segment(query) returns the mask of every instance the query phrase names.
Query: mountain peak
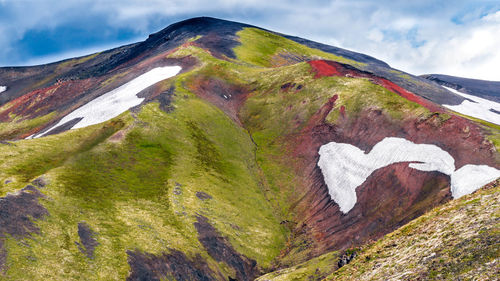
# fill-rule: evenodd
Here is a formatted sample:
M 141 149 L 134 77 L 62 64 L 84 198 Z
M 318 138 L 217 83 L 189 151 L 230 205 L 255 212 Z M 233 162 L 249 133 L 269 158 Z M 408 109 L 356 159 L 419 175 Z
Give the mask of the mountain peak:
M 247 24 L 231 21 L 225 20 L 217 18 L 202 16 L 203 17 L 196 17 L 184 20 L 174 23 L 170 25 L 158 32 L 149 35 L 150 38 L 160 36 L 164 36 L 176 31 L 186 31 L 196 33 L 203 33 L 211 31 L 219 31 L 218 28 L 222 28 L 223 30 L 232 29 L 232 31 L 246 27 L 252 26 Z

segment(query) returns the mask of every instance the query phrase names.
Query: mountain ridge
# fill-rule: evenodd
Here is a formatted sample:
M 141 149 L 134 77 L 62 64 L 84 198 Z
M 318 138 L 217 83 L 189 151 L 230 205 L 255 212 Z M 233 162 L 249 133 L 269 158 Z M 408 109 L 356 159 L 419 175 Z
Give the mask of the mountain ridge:
M 498 102 L 500 101 L 500 81 L 491 81 L 476 79 L 466 78 L 454 76 L 439 74 L 426 74 L 424 75 L 419 75 L 422 77 L 435 82 L 441 85 L 447 86 L 449 87 L 467 94 L 471 94 Z
M 273 32 L 250 25 L 208 17 L 196 17 L 173 24 L 157 32 L 150 35 L 145 41 L 131 44 L 109 50 L 97 55 L 93 62 L 82 65 L 83 70 L 70 72 L 60 78 L 67 79 L 74 75 L 81 78 L 88 77 L 92 72 L 92 75 L 100 75 L 108 71 L 125 62 L 147 54 L 149 49 L 154 49 L 161 48 L 159 51 L 176 47 L 182 43 L 188 38 L 195 37 L 198 31 L 202 34 L 211 33 L 217 34 L 216 38 L 200 42 L 200 44 L 217 53 L 231 57 L 231 48 L 238 44 L 234 39 L 235 33 L 243 28 L 248 27 L 257 28 L 269 32 Z M 431 94 L 424 94 L 428 91 L 431 91 L 433 98 L 442 103 L 445 101 L 451 104 L 456 104 L 461 103 L 462 99 L 440 88 L 436 87 L 431 84 L 422 87 L 417 83 L 405 80 L 406 73 L 394 70 L 384 63 L 372 57 L 343 49 L 326 45 L 297 37 L 284 35 L 285 37 L 291 39 L 296 42 L 312 46 L 336 55 L 359 59 L 363 62 L 368 62 L 367 66 L 362 68 L 362 70 L 367 70 L 376 74 L 394 81 L 404 87 L 410 87 L 411 91 L 419 90 L 428 100 Z M 31 67 L 0 67 L 0 79 L 6 79 L 1 70 L 22 70 L 26 71 Z M 36 67 L 40 68 L 51 68 L 55 63 L 44 65 Z M 210 40 L 214 41 L 221 42 L 220 46 L 213 45 Z M 176 35 L 179 29 L 189 31 Z M 5 101 L 5 97 L 0 97 L 0 105 Z M 426 80 L 421 80 L 416 76 L 411 77 L 421 82 Z M 222 32 L 216 28 L 223 25 Z M 101 65 L 104 60 L 106 65 Z M 278 35 L 283 36 L 283 34 L 274 33 Z M 57 63 L 60 63 L 69 60 L 65 60 Z M 102 60 L 97 59 L 102 56 Z M 224 47 L 218 51 L 221 46 Z

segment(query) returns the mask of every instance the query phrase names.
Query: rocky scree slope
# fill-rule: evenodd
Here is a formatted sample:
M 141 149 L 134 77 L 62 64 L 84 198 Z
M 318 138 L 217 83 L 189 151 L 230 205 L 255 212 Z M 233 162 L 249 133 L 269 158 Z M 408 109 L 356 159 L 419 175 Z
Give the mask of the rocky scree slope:
M 425 171 L 414 169 L 406 162 L 391 164 L 376 170 L 356 188 L 357 203 L 347 212 L 342 212 L 331 196 L 318 162 L 320 147 L 332 142 L 354 146 L 367 153 L 385 138 L 392 137 L 437 147 L 451 156 L 455 170 L 471 164 L 500 170 L 500 129 L 493 124 L 458 115 L 439 105 L 443 99 L 458 104 L 464 99 L 432 82 L 392 69 L 386 64 L 367 56 L 293 37 L 289 37 L 248 25 L 209 18 L 196 18 L 174 24 L 150 36 L 146 41 L 87 56 L 35 67 L 0 68 L 0 84 L 6 88 L 0 95 L 0 184 L 3 222 L 0 231 L 0 278 L 19 280 L 124 280 L 251 280 L 267 272 L 301 263 L 324 254 L 359 246 L 379 238 L 451 199 L 449 175 L 430 169 Z M 141 102 L 109 120 L 72 130 L 81 121 L 77 118 L 59 126 L 44 137 L 25 139 L 31 136 L 41 136 L 66 116 L 144 75 L 165 67 L 180 67 L 181 71 L 136 93 Z M 16 221 L 25 221 L 26 227 L 16 229 Z

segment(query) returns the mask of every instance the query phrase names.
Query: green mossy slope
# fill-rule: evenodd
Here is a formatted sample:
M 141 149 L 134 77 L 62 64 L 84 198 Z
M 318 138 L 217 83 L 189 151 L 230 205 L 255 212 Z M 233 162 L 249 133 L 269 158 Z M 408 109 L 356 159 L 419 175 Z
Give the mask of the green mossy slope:
M 257 28 L 245 28 L 237 33 L 240 39 L 241 45 L 234 48 L 234 52 L 239 60 L 258 66 L 265 67 L 280 66 L 310 59 L 319 59 L 317 58 L 327 59 L 359 66 L 365 64 L 348 59 L 308 47 L 273 33 Z
M 159 254 L 169 248 L 181 250 L 189 256 L 200 254 L 209 261 L 212 267 L 221 269 L 226 276 L 234 275 L 230 269 L 211 260 L 198 241 L 194 224 L 197 215 L 204 215 L 231 243 L 238 252 L 257 261 L 262 268 L 269 267 L 286 239 L 286 232 L 280 224 L 264 194 L 254 155 L 254 145 L 247 133 L 220 110 L 179 87 L 173 104 L 175 111 L 167 113 L 160 110 L 157 103 L 145 104 L 137 114 L 127 112 L 109 122 L 38 139 L 18 141 L 15 146 L 0 145 L 0 154 L 4 159 L 1 180 L 3 194 L 14 191 L 41 175 L 50 183 L 41 191 L 48 197 L 41 202 L 51 215 L 37 222 L 41 232 L 23 240 L 8 238 L 5 244 L 8 256 L 4 278 L 10 280 L 123 280 L 129 273 L 126 251 L 136 249 L 150 253 Z M 93 259 L 88 259 L 78 248 L 77 224 L 84 221 L 97 233 L 98 245 Z M 208 193 L 213 199 L 201 200 L 195 196 L 198 191 Z M 176 84 L 181 86 L 186 75 L 177 77 Z M 170 83 L 163 83 L 167 89 Z

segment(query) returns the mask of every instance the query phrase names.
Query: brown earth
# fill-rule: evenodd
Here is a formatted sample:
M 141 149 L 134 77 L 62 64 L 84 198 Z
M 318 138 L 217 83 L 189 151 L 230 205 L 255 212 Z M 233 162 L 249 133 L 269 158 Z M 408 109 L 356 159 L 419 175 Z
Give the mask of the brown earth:
M 298 190 L 301 195 L 297 204 L 298 220 L 291 238 L 310 242 L 311 236 L 313 243 L 306 251 L 311 251 L 308 256 L 316 256 L 331 250 L 345 249 L 379 238 L 436 206 L 450 200 L 449 177 L 437 172 L 422 172 L 409 168 L 407 163 L 394 164 L 376 171 L 356 190 L 358 201 L 354 208 L 347 214 L 340 212 L 338 205 L 331 199 L 317 163 L 319 158 L 318 151 L 320 146 L 332 141 L 354 145 L 368 153 L 374 145 L 386 137 L 395 137 L 404 138 L 417 143 L 433 144 L 450 153 L 454 158 L 457 169 L 466 164 L 484 164 L 499 168 L 498 154 L 492 143 L 485 139 L 483 130 L 473 122 L 457 116 L 442 121 L 438 113 L 422 118 L 410 118 L 400 121 L 393 120 L 380 110 L 367 108 L 351 119 L 344 114 L 350 109 L 343 107 L 344 112 L 335 124 L 328 124 L 325 119 L 335 105 L 336 94 L 311 117 L 307 125 L 299 134 L 290 136 L 287 141 L 287 150 L 293 155 L 295 170 L 299 179 Z M 290 241 L 291 248 L 284 250 L 283 255 L 297 250 L 297 242 Z

